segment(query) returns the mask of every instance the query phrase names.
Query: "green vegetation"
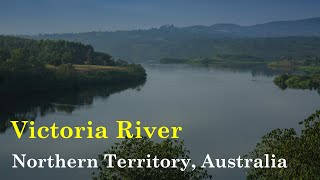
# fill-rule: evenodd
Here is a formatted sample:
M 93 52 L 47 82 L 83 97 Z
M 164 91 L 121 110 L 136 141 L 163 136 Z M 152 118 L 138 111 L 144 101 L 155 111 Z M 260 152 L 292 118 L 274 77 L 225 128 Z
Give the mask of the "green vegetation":
M 277 69 L 275 68 L 287 69 L 288 67 L 288 69 L 292 68 L 292 69 L 296 67 L 297 66 L 296 61 L 282 60 L 280 61 L 268 63 L 268 66 L 271 68 Z
M 268 66 L 275 69 L 289 69 L 301 71 L 307 73 L 320 73 L 320 57 L 318 56 L 307 56 L 302 58 L 296 59 L 291 58 L 293 57 L 283 58 L 278 61 L 269 63 Z
M 290 88 L 299 89 L 314 89 L 319 90 L 320 86 L 320 57 L 316 56 L 307 56 L 307 57 L 299 59 L 294 59 L 290 58 L 282 60 L 268 64 L 268 66 L 274 69 L 282 69 L 295 70 L 299 71 L 304 74 L 297 75 L 291 74 L 283 74 L 278 76 L 274 79 L 274 83 L 279 87 L 282 89 Z
M 290 88 L 297 89 L 312 89 L 319 90 L 320 84 L 320 75 L 315 74 L 313 75 L 293 75 L 283 74 L 278 76 L 274 79 L 274 83 L 279 87 L 282 89 Z
M 277 129 L 268 134 L 263 137 L 261 142 L 257 145 L 254 151 L 249 154 L 250 157 L 257 158 L 261 158 L 265 154 L 276 154 L 277 157 L 285 158 L 287 160 L 289 168 L 285 169 L 262 169 L 256 169 L 252 168 L 247 170 L 247 179 L 251 180 L 262 179 L 260 180 L 279 179 L 290 179 L 294 180 L 309 179 L 319 179 L 320 175 L 319 166 L 320 168 L 320 123 L 319 119 L 320 115 L 320 111 L 317 111 L 302 122 L 300 124 L 304 125 L 300 133 L 292 129 Z
M 213 57 L 219 54 L 237 55 L 241 54 L 248 55 L 267 61 L 273 61 L 282 57 L 286 57 L 301 58 L 310 55 L 320 56 L 320 37 L 314 37 L 284 37 L 257 37 L 247 38 L 247 36 L 234 38 L 218 35 L 213 37 L 204 35 L 201 30 L 194 32 L 190 26 L 190 31 L 174 27 L 165 27 L 156 29 L 129 31 L 103 32 L 95 32 L 71 34 L 63 34 L 41 35 L 31 38 L 42 39 L 62 39 L 72 41 L 76 41 L 91 45 L 96 49 L 103 52 L 108 52 L 117 58 L 126 59 L 136 62 L 151 61 L 149 60 L 157 61 L 165 57 L 182 59 L 184 58 Z M 209 34 L 213 34 L 216 31 L 208 31 Z
M 116 63 L 109 54 L 103 53 L 95 52 L 92 46 L 82 44 L 78 42 L 70 42 L 62 40 L 42 40 L 38 41 L 26 39 L 10 36 L 0 36 L 0 62 L 8 59 L 11 54 L 15 54 L 14 51 L 19 49 L 25 51 L 26 55 L 25 59 L 30 58 L 34 61 L 39 61 L 45 64 L 58 65 L 71 63 L 72 64 L 84 64 L 105 65 L 112 66 L 116 65 Z
M 270 62 L 283 57 L 301 58 L 309 55 L 320 56 L 320 25 L 320 18 L 312 18 L 301 20 L 274 22 L 249 26 L 242 26 L 234 24 L 218 24 L 210 26 L 202 26 L 176 27 L 172 25 L 166 25 L 159 28 L 154 28 L 143 30 L 137 30 L 102 32 L 70 33 L 64 34 L 43 34 L 36 36 L 32 36 L 29 38 L 42 39 L 62 39 L 70 41 L 76 41 L 91 45 L 97 50 L 110 53 L 117 58 L 128 59 L 135 62 L 150 61 L 158 61 L 163 57 L 183 59 L 186 58 L 213 57 L 219 54 L 237 55 L 241 54 L 256 57 Z
M 181 162 L 177 163 L 178 169 L 153 168 L 120 168 L 116 166 L 113 168 L 107 168 L 107 162 L 103 161 L 104 157 L 104 154 L 116 154 L 117 158 L 132 159 L 145 158 L 149 153 L 151 158 L 156 156 L 160 159 L 164 158 L 168 159 L 185 158 L 189 159 L 190 152 L 185 147 L 183 141 L 173 140 L 170 139 L 157 143 L 146 138 L 140 139 L 127 139 L 119 143 L 117 143 L 101 155 L 99 155 L 99 158 L 102 162 L 98 173 L 94 175 L 93 179 L 96 180 L 122 180 L 120 179 L 134 180 L 139 179 L 139 180 L 162 179 L 167 179 L 184 180 L 189 179 L 198 180 L 212 178 L 206 171 L 198 167 L 193 171 L 190 169 L 186 169 L 185 172 L 178 170 L 183 167 Z M 144 167 L 147 162 L 143 162 Z
M 162 58 L 160 61 L 160 63 L 167 64 L 176 64 L 185 63 L 189 63 L 192 61 L 188 59 L 176 58 Z
M 108 54 L 95 52 L 91 46 L 74 42 L 46 40 L 38 41 L 6 36 L 0 36 L 0 91 L 6 91 L 10 92 L 19 91 L 43 91 L 51 89 L 77 88 L 82 85 L 95 84 L 114 84 L 143 81 L 146 77 L 145 69 L 141 65 L 129 64 L 122 60 L 116 61 Z
M 263 64 L 265 63 L 263 59 L 257 57 L 246 55 L 240 55 L 242 54 L 236 55 L 222 54 L 218 54 L 214 56 L 209 58 L 208 57 L 204 58 L 191 58 L 187 59 L 179 58 L 162 58 L 160 61 L 160 63 L 167 64 L 177 64 L 181 63 L 188 64 L 202 64 L 206 65 L 213 64 L 257 64 L 261 63 Z
M 320 74 L 320 66 L 299 66 L 298 65 L 297 70 L 305 72 L 309 74 Z

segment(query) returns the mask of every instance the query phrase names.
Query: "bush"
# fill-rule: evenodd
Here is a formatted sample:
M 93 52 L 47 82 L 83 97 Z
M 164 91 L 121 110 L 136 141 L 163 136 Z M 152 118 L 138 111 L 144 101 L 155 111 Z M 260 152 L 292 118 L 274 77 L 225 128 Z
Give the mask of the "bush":
M 120 158 L 129 159 L 146 158 L 147 154 L 150 154 L 152 159 L 155 155 L 160 159 L 165 158 L 169 159 L 180 158 L 189 158 L 190 153 L 184 146 L 184 142 L 175 140 L 166 140 L 160 143 L 154 142 L 146 138 L 140 139 L 127 139 L 121 142 L 122 143 L 117 143 L 103 154 L 115 154 Z M 167 168 L 169 169 L 161 168 L 124 168 L 122 169 L 116 166 L 112 169 L 106 167 L 106 162 L 102 160 L 104 159 L 104 155 L 99 155 L 99 159 L 104 162 L 102 164 L 99 168 L 99 172 L 94 175 L 93 179 L 96 180 L 110 180 L 108 179 L 117 180 L 125 179 L 130 180 L 142 180 L 161 179 L 165 180 L 169 179 L 180 180 L 192 179 L 196 180 L 205 179 L 211 178 L 206 171 L 198 167 L 192 172 L 190 168 L 183 172 L 178 169 Z M 184 167 L 180 162 L 176 165 L 179 167 Z
M 261 143 L 257 144 L 257 145 L 253 152 L 248 155 L 253 158 L 261 158 L 265 154 L 274 154 L 278 157 L 285 158 L 288 163 L 288 169 L 249 169 L 247 172 L 247 179 L 251 180 L 264 179 L 262 180 L 277 179 L 289 179 L 296 180 L 307 179 L 305 180 L 319 179 L 320 175 L 320 123 L 319 119 L 320 115 L 320 111 L 317 111 L 302 122 L 299 123 L 303 125 L 301 132 L 297 132 L 293 129 L 277 129 L 266 135 L 262 139 Z

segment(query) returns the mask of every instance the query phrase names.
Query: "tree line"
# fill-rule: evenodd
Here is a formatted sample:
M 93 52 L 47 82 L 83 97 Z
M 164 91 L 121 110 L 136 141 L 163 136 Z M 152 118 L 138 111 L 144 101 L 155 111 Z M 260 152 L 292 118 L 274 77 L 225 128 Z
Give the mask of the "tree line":
M 81 64 L 104 65 L 113 66 L 117 65 L 116 61 L 112 57 L 112 56 L 106 53 L 95 52 L 91 45 L 85 45 L 81 43 L 77 42 L 71 42 L 63 40 L 41 40 L 39 41 L 10 36 L 0 36 L 0 62 L 3 63 L 9 61 L 14 61 L 17 59 L 14 59 L 16 55 L 21 56 L 21 53 L 24 53 L 25 60 L 29 60 L 26 58 L 32 58 L 34 62 L 37 61 L 47 64 L 55 65 L 68 64 L 68 63 L 75 64 Z
M 62 40 L 41 40 L 39 41 L 9 36 L 0 36 L 0 91 L 6 91 L 10 92 L 15 91 L 41 91 L 51 89 L 77 87 L 84 84 L 103 84 L 133 82 L 145 80 L 146 75 L 144 68 L 140 65 L 130 64 L 122 60 L 115 61 L 112 56 L 106 53 L 95 52 L 92 46 L 82 44 L 78 42 L 70 42 Z M 114 68 L 110 70 L 106 69 L 102 69 L 95 71 L 79 72 L 74 66 L 75 64 L 84 65 L 96 65 L 118 67 L 123 67 L 118 69 Z M 56 68 L 48 68 L 48 65 L 52 65 Z

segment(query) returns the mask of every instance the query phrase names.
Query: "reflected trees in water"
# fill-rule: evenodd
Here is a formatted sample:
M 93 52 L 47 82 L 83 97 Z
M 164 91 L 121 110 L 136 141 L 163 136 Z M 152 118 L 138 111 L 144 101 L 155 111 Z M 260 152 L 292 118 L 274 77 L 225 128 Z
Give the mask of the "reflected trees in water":
M 58 112 L 72 113 L 75 110 L 80 108 L 87 107 L 93 104 L 95 98 L 107 98 L 113 94 L 118 93 L 127 89 L 134 89 L 139 91 L 146 81 L 143 81 L 139 83 L 133 83 L 120 85 L 104 86 L 85 86 L 74 90 L 64 91 L 57 91 L 44 93 L 22 94 L 0 94 L 1 99 L 0 106 L 0 133 L 4 133 L 7 129 L 11 127 L 10 120 L 35 120 L 39 116 L 44 116 L 51 113 Z

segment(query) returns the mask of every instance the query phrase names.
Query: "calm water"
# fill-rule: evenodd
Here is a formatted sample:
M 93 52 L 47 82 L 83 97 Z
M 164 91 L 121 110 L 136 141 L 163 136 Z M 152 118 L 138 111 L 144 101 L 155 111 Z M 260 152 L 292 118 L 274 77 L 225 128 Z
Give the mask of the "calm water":
M 230 69 L 203 67 L 193 67 L 181 65 L 146 65 L 148 76 L 146 83 L 136 87 L 90 88 L 84 89 L 75 93 L 25 96 L 20 97 L 5 96 L 1 97 L 1 105 L 0 140 L 2 144 L 0 150 L 0 179 L 90 179 L 92 170 L 81 169 L 55 170 L 49 169 L 35 170 L 11 169 L 12 163 L 12 153 L 25 153 L 36 158 L 41 158 L 58 153 L 65 158 L 71 157 L 76 158 L 95 158 L 116 141 L 114 137 L 116 125 L 115 120 L 122 119 L 134 121 L 139 120 L 145 125 L 152 125 L 183 126 L 184 130 L 180 136 L 186 141 L 187 148 L 191 150 L 191 156 L 194 162 L 201 163 L 208 152 L 214 158 L 230 158 L 245 154 L 252 150 L 263 135 L 276 128 L 298 128 L 298 123 L 319 108 L 320 96 L 316 91 L 302 90 L 281 90 L 274 85 L 272 81 L 277 72 L 267 71 L 263 69 Z M 56 121 L 60 126 L 67 125 L 73 126 L 80 125 L 85 125 L 88 120 L 92 120 L 95 125 L 108 126 L 109 140 L 88 140 L 84 139 L 78 140 L 32 140 L 25 138 L 18 140 L 6 119 L 17 116 L 35 118 L 37 126 L 44 125 L 50 125 Z M 245 179 L 245 174 L 243 170 L 235 169 L 209 171 L 217 179 Z

